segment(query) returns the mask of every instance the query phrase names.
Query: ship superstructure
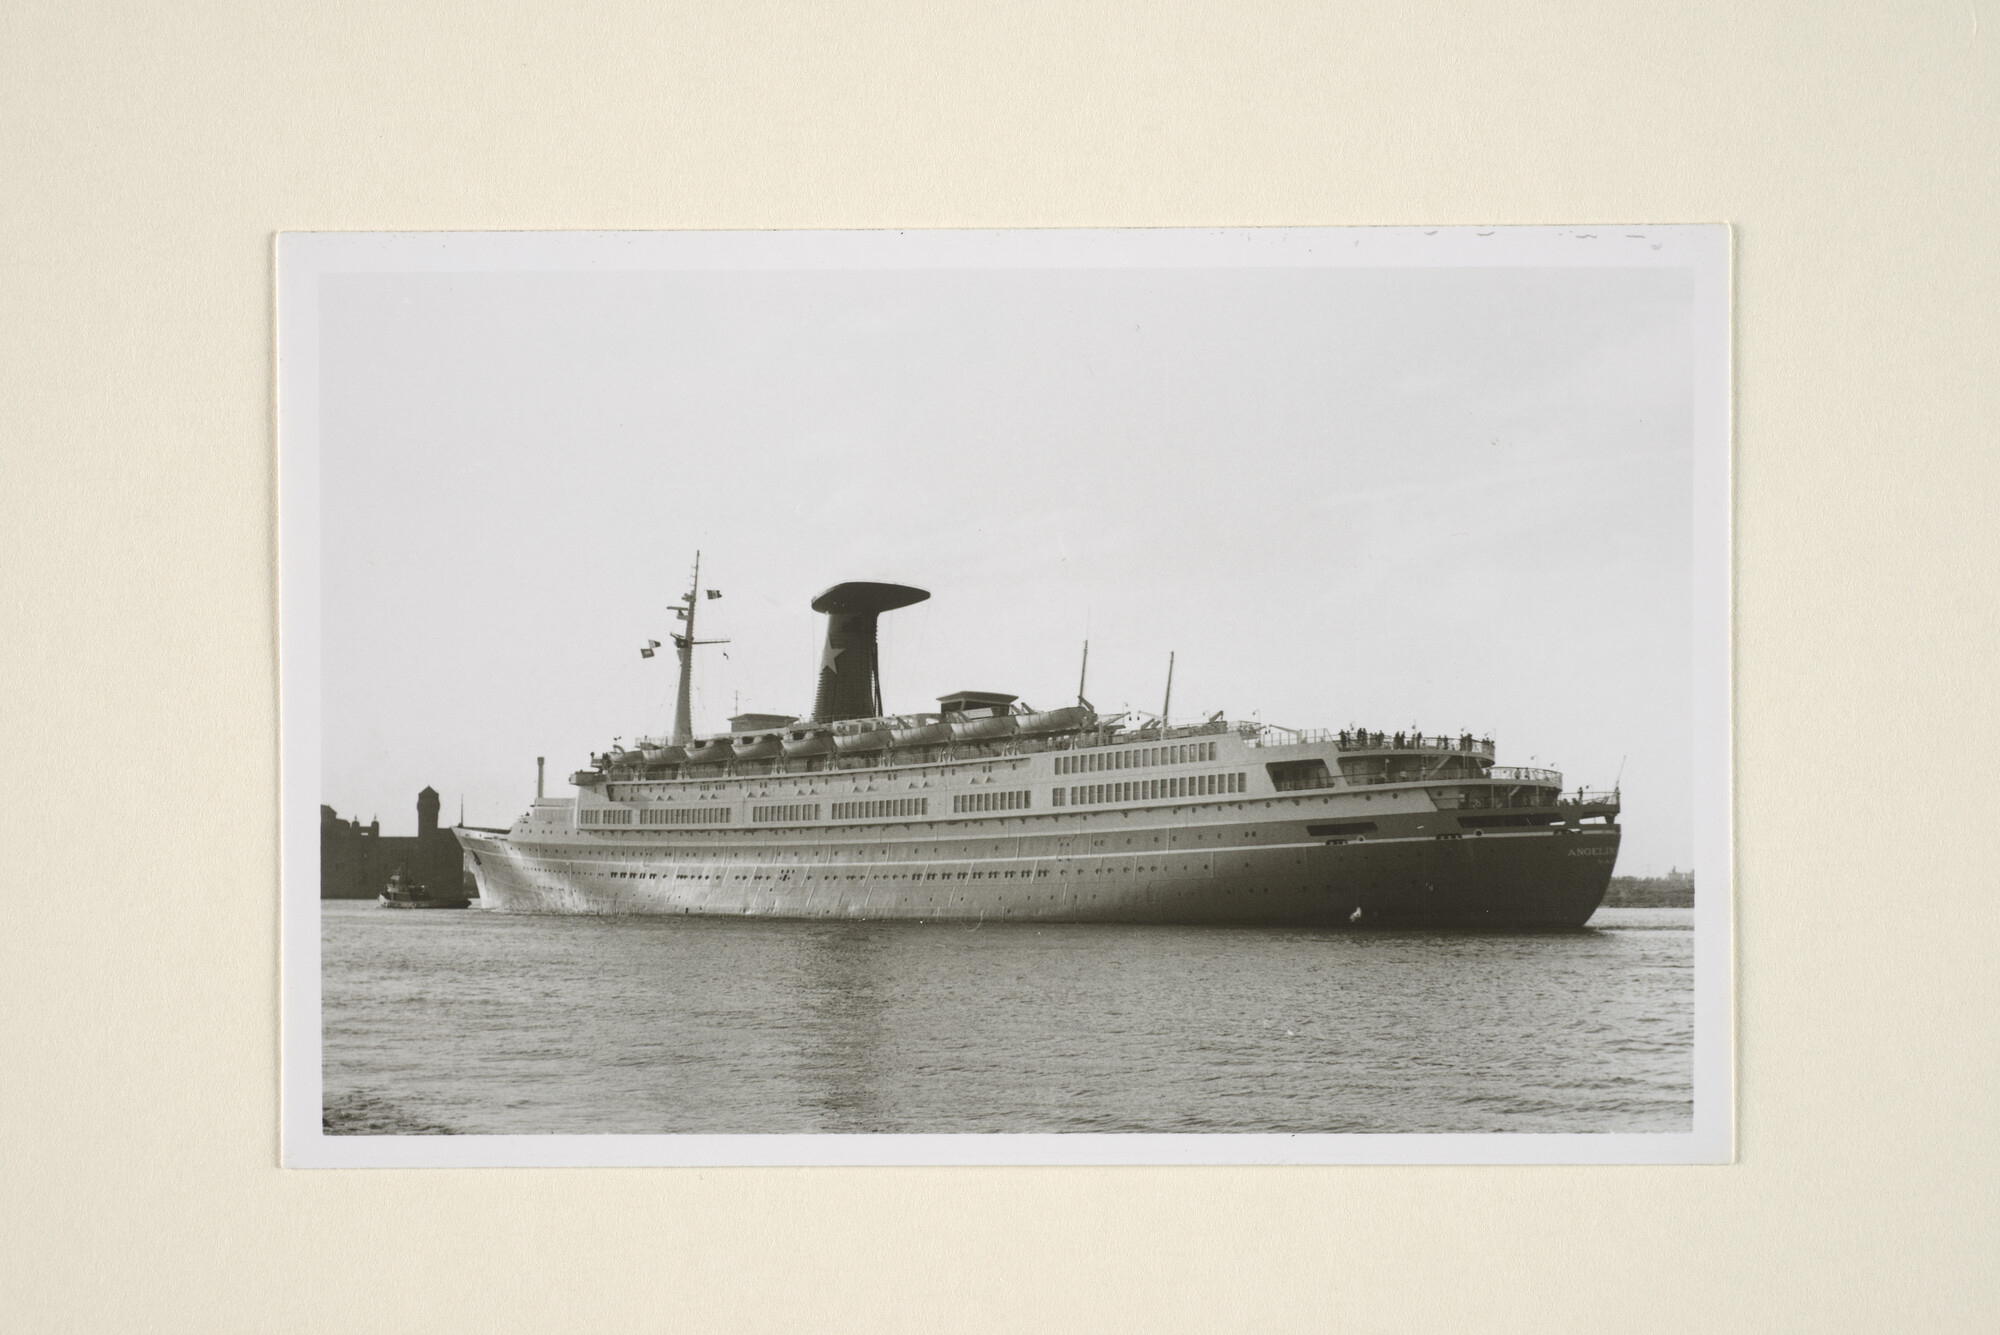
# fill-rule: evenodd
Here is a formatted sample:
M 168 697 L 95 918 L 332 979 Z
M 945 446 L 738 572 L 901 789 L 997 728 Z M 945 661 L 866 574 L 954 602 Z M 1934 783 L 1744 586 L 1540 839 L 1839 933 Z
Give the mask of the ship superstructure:
M 930 596 L 909 586 L 850 582 L 825 591 L 811 605 L 829 618 L 811 715 L 737 715 L 728 733 L 697 739 L 686 726 L 693 614 L 686 615 L 676 736 L 611 750 L 571 776 L 575 798 L 542 797 L 505 833 L 459 830 L 486 907 L 517 911 L 990 921 L 1289 923 L 1372 927 L 1545 928 L 1581 926 L 1601 903 L 1619 848 L 1617 792 L 1565 792 L 1558 771 L 1495 765 L 1491 738 L 1357 729 L 1307 732 L 1217 719 L 1178 727 L 1161 718 L 1102 717 L 1086 702 L 1040 711 L 1003 692 L 957 691 L 938 698 L 935 711 L 890 715 L 882 710 L 875 630 L 878 615 Z

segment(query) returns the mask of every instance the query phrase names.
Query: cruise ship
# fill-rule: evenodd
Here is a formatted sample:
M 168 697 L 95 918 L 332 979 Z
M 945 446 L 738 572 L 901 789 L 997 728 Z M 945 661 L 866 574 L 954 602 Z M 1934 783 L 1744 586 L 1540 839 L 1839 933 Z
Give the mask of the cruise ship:
M 1566 791 L 1559 771 L 1496 765 L 1492 738 L 1349 729 L 1306 731 L 1217 719 L 1170 724 L 1171 685 L 1160 717 L 1100 716 L 1079 691 L 1077 704 L 1038 711 L 1005 692 L 959 690 L 938 697 L 933 711 L 889 715 L 882 706 L 876 627 L 879 616 L 930 597 L 926 590 L 885 583 L 839 583 L 810 603 L 828 619 L 813 711 L 805 717 L 739 714 L 726 734 L 695 738 L 689 721 L 699 582 L 699 557 L 693 586 L 676 607 L 680 672 L 673 737 L 608 750 L 570 777 L 575 797 L 542 796 L 509 830 L 457 829 L 484 908 L 519 912 L 982 922 L 1245 924 L 1492 930 L 1580 928 L 1603 900 L 1620 843 L 1618 792 Z

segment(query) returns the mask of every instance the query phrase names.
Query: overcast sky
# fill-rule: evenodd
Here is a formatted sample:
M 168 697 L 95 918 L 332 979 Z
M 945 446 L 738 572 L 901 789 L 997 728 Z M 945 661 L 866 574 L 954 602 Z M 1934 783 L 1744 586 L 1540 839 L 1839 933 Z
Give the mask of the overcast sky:
M 889 580 L 931 590 L 931 601 L 882 618 L 883 686 L 890 711 L 921 711 L 953 689 L 1007 691 L 1045 708 L 1074 699 L 1082 641 L 1091 640 L 1089 697 L 1102 710 L 1160 708 L 1169 651 L 1178 653 L 1172 712 L 1315 726 L 1493 733 L 1501 762 L 1561 767 L 1569 785 L 1610 786 L 1623 767 L 1627 874 L 1690 866 L 1691 283 L 1687 269 L 1596 267 L 346 274 L 320 280 L 324 802 L 399 834 L 414 829 L 414 793 L 428 783 L 474 824 L 507 824 L 532 796 L 535 755 L 548 756 L 552 789 L 611 741 L 670 729 L 675 660 L 637 654 L 646 638 L 664 641 L 696 548 L 703 552 L 702 634 L 732 642 L 697 659 L 696 730 L 719 730 L 736 710 L 797 714 L 810 709 L 822 626 L 810 597 L 845 579 Z

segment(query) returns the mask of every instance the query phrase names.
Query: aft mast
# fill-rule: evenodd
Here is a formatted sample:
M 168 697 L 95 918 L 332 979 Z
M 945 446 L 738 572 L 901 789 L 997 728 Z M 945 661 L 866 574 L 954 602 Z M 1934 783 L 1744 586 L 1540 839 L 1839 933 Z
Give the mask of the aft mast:
M 696 645 L 728 643 L 727 640 L 698 640 L 695 636 L 696 615 L 701 591 L 699 577 L 700 554 L 697 550 L 689 591 L 673 611 L 685 624 L 682 633 L 672 634 L 678 657 L 679 671 L 674 728 L 671 743 L 677 746 L 686 746 L 692 739 L 691 714 L 691 686 L 692 650 Z

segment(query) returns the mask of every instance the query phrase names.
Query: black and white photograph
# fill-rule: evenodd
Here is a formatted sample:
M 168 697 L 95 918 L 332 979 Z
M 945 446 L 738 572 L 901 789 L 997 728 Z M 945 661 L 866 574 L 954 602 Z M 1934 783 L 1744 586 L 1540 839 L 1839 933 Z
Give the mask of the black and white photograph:
M 284 930 L 284 1156 L 294 1166 L 718 1163 L 1726 1162 L 1730 1155 L 1728 230 L 1713 225 L 1579 227 L 903 232 L 285 234 L 278 241 L 279 558 Z

